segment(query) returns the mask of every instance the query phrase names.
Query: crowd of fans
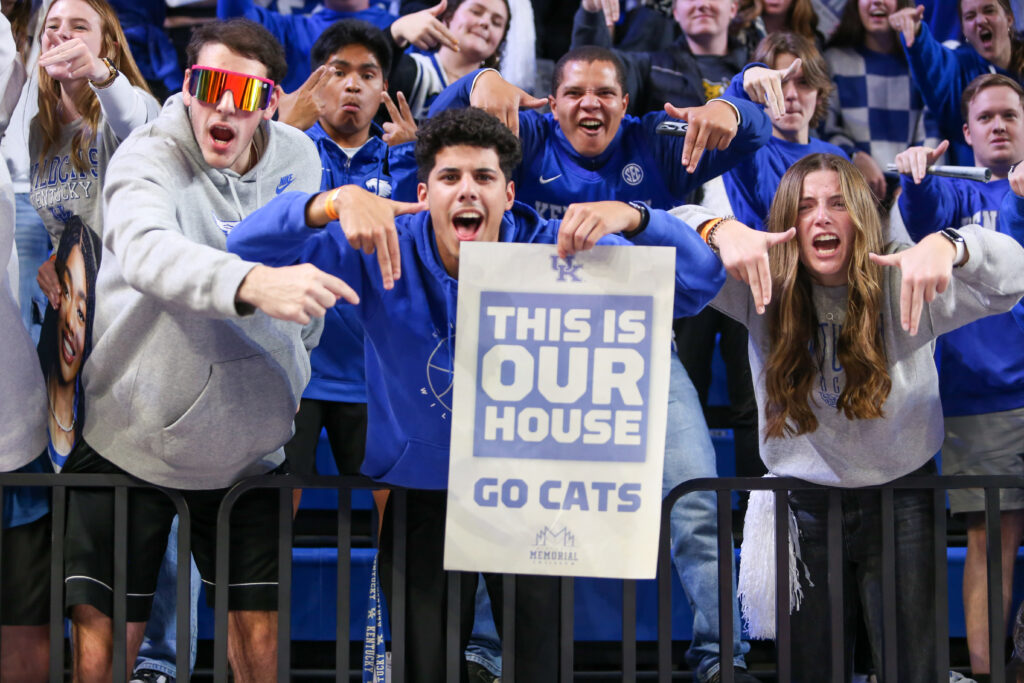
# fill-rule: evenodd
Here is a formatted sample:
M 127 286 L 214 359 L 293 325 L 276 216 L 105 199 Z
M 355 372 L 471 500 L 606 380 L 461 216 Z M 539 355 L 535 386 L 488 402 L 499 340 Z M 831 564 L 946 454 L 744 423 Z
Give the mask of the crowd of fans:
M 904 0 L 622 0 L 256 1 L 5 0 L 0 25 L 0 229 L 5 291 L 0 298 L 0 471 L 119 473 L 183 493 L 191 511 L 192 603 L 202 580 L 213 603 L 216 512 L 228 488 L 246 477 L 314 473 L 316 444 L 325 430 L 339 470 L 410 490 L 406 571 L 394 572 L 388 493 L 375 493 L 381 516 L 380 577 L 385 596 L 405 580 L 407 670 L 415 681 L 444 681 L 448 578 L 442 564 L 450 429 L 445 399 L 422 400 L 427 365 L 451 369 L 460 242 L 470 240 L 556 244 L 562 257 L 602 244 L 668 245 L 676 248 L 675 320 L 663 491 L 689 479 L 718 476 L 708 426 L 712 352 L 717 343 L 725 363 L 738 475 L 790 476 L 842 489 L 847 668 L 852 667 L 856 617 L 862 613 L 874 669 L 881 676 L 883 574 L 878 493 L 860 488 L 938 471 L 947 474 L 1024 475 L 1024 196 L 1024 49 L 1009 0 L 941 0 L 921 7 Z M 3 487 L 2 680 L 47 680 L 51 512 L 46 490 Z M 177 529 L 173 505 L 156 489 L 133 491 L 129 502 L 128 642 L 131 680 L 164 683 L 177 677 L 176 644 L 173 627 Z M 72 624 L 75 681 L 111 679 L 114 493 L 100 489 L 70 489 L 64 546 L 65 607 Z M 244 495 L 233 517 L 229 595 L 229 660 L 237 681 L 273 680 L 276 671 L 277 507 L 270 489 Z M 896 489 L 898 681 L 934 682 L 935 577 L 932 497 L 921 491 Z M 715 497 L 708 491 L 681 497 L 670 517 L 672 560 L 695 616 L 686 662 L 702 683 L 721 678 Z M 794 612 L 794 681 L 828 680 L 827 500 L 819 491 L 788 496 L 801 539 L 801 607 Z M 516 584 L 515 671 L 526 680 L 558 680 L 558 584 L 553 577 L 529 576 Z M 969 488 L 950 493 L 951 508 L 968 526 L 963 606 L 972 677 L 986 682 L 990 671 L 984 495 Z M 461 577 L 463 644 L 502 619 L 501 580 Z M 1024 493 L 1008 487 L 1000 495 L 1004 616 L 1009 613 L 1014 562 L 1024 531 Z M 754 681 L 733 595 L 735 681 Z M 475 650 L 474 675 L 492 681 L 501 670 L 493 645 Z M 991 180 L 935 176 L 929 169 L 943 163 L 985 168 Z M 748 525 L 768 508 L 751 496 Z

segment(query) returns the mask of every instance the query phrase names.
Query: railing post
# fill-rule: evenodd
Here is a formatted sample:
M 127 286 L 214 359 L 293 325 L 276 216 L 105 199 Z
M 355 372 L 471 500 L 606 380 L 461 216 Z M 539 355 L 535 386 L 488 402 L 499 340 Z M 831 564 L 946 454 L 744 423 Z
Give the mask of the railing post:
M 1005 623 L 1003 614 L 1001 518 L 999 507 L 1000 489 L 985 486 L 985 519 L 986 523 L 987 569 L 990 677 L 992 681 L 1002 681 L 1005 677 L 1004 649 L 1005 645 Z
M 50 640 L 49 675 L 50 683 L 63 683 L 64 677 L 64 555 L 63 541 L 66 517 L 67 491 L 65 486 L 58 485 L 53 487 L 52 508 L 50 581 L 49 642 Z
M 842 516 L 841 491 L 831 488 L 827 493 L 828 501 L 827 526 L 827 576 L 830 610 L 830 632 L 831 644 L 830 651 L 833 683 L 843 683 L 845 676 L 844 587 Z
M 176 585 L 176 643 L 187 643 L 188 647 L 176 647 L 176 664 L 177 680 L 188 681 L 188 676 L 182 672 L 189 672 L 191 661 L 191 611 L 193 607 L 191 600 L 191 527 L 190 512 L 181 495 L 177 494 L 171 497 L 176 509 L 178 517 Z
M 896 588 L 896 570 L 894 520 L 894 492 L 892 488 L 882 488 L 880 497 L 881 515 L 882 568 L 882 609 L 883 613 L 882 638 L 882 656 L 884 681 L 898 681 L 898 633 L 896 604 L 898 599 Z
M 351 490 L 338 487 L 337 533 L 337 572 L 336 581 L 337 589 L 335 654 L 336 666 L 336 683 L 347 683 L 349 679 L 350 655 L 349 649 L 351 624 L 350 623 L 351 543 Z M 378 605 L 377 609 L 382 609 L 382 605 Z
M 505 574 L 501 576 L 502 586 L 502 599 L 503 605 L 502 622 L 502 681 L 514 681 L 517 674 L 515 663 L 515 650 L 517 625 L 515 615 L 515 605 L 517 598 L 517 584 L 515 575 Z
M 560 578 L 560 649 L 560 668 L 561 672 L 560 681 L 564 683 L 573 683 L 574 675 L 574 578 L 570 576 Z
M 637 584 L 635 580 L 623 580 L 622 617 L 622 663 L 623 683 L 635 683 L 637 676 L 637 650 L 636 633 L 637 629 L 636 618 L 636 594 Z
M 731 500 L 731 490 L 718 490 L 716 495 L 717 509 L 718 598 L 719 612 L 719 654 L 720 676 L 722 683 L 734 683 L 734 630 L 732 605 L 733 595 L 733 571 L 735 560 L 732 549 Z
M 397 683 L 404 683 L 406 679 L 405 664 L 406 619 L 405 615 L 406 587 L 406 555 L 407 513 L 407 491 L 402 488 L 392 491 L 388 505 L 395 504 L 392 519 L 395 527 L 393 537 L 392 594 L 394 598 L 393 604 L 388 605 L 391 624 L 392 648 L 392 682 Z
M 277 655 L 278 681 L 290 681 L 291 605 L 292 565 L 292 536 L 293 490 L 289 487 L 280 487 L 278 496 L 279 534 L 278 554 L 279 558 L 278 583 L 278 626 Z
M 776 566 L 776 626 L 777 680 L 781 683 L 789 683 L 792 675 L 790 580 L 789 523 L 790 508 L 788 502 L 788 493 L 784 490 L 774 490 L 775 530 L 776 544 L 775 548 Z

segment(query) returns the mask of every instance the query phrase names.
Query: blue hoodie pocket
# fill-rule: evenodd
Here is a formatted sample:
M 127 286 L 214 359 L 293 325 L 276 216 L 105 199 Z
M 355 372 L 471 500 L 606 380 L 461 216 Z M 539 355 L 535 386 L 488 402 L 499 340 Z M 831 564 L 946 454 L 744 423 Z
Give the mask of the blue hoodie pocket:
M 448 474 L 448 466 L 450 450 L 447 446 L 440 446 L 411 438 L 406 444 L 401 454 L 386 471 L 379 475 L 367 472 L 368 475 L 388 483 L 409 488 L 442 490 L 447 488 Z

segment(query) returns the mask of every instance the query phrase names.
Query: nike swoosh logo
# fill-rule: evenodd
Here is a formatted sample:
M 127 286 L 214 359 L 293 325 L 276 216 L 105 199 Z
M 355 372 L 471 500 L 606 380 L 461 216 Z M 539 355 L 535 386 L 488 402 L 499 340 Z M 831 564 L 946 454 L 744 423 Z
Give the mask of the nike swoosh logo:
M 290 174 L 281 178 L 278 185 L 276 189 L 276 194 L 281 194 L 294 180 L 294 174 Z
M 560 174 L 550 178 L 539 177 L 539 184 L 543 185 L 547 184 L 561 177 L 562 174 Z

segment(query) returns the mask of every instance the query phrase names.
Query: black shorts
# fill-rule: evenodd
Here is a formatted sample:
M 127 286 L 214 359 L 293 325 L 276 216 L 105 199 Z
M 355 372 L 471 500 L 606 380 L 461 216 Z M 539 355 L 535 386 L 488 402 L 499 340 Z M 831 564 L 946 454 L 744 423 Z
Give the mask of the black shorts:
M 332 453 L 339 473 L 343 475 L 358 475 L 365 453 L 367 426 L 367 405 L 363 403 L 349 403 L 303 398 L 295 418 L 295 434 L 285 447 L 290 472 L 299 475 L 316 475 L 316 450 L 322 428 L 326 430 Z
M 0 582 L 0 600 L 2 604 L 2 625 L 7 626 L 35 626 L 49 624 L 51 515 L 48 513 L 36 521 L 3 530 L 2 553 L 3 557 L 2 578 Z
M 64 539 L 65 567 L 65 608 L 83 604 L 92 605 L 108 616 L 112 615 L 114 524 L 114 497 L 112 488 L 70 488 L 68 492 L 66 533 Z M 278 491 L 274 489 L 257 489 L 244 494 L 234 505 L 231 520 L 231 538 L 229 576 L 229 609 L 274 611 L 277 607 L 278 545 Z M 129 488 L 128 504 L 127 621 L 146 621 L 148 617 L 169 532 L 176 510 L 169 497 L 155 488 Z M 191 515 L 191 551 L 207 589 L 207 602 L 212 608 L 215 598 L 216 521 L 219 504 L 229 489 L 211 490 L 181 490 Z M 80 440 L 66 462 L 63 472 L 125 474 L 122 470 Z

